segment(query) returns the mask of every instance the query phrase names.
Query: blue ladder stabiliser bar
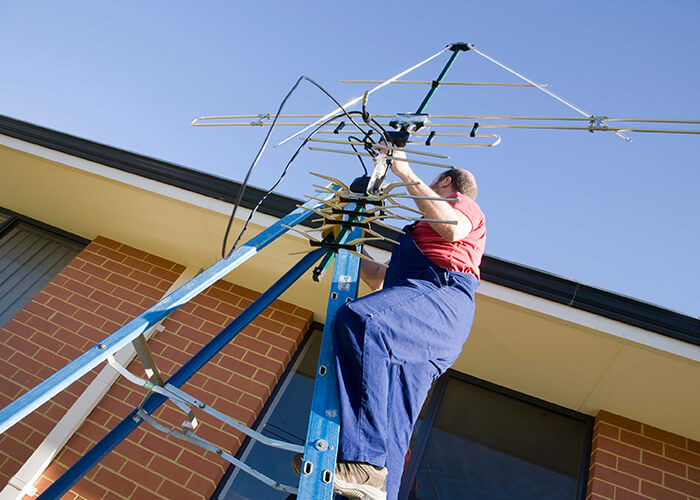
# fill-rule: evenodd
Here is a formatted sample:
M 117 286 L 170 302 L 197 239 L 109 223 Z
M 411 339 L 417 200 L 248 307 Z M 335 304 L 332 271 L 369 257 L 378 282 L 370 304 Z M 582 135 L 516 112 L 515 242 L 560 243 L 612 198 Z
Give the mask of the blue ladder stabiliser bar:
M 335 193 L 322 193 L 317 200 L 310 200 L 281 219 L 234 251 L 225 259 L 219 261 L 178 289 L 173 292 L 111 335 L 17 399 L 0 411 L 0 435 L 9 428 L 98 365 L 106 360 L 109 355 L 113 355 L 151 327 L 253 256 L 260 250 L 288 231 L 288 227 L 293 227 L 309 217 L 312 212 L 307 208 L 317 208 L 323 205 L 319 200 L 330 200 Z M 339 189 L 332 184 L 333 189 Z
M 321 248 L 306 255 L 292 268 L 259 297 L 235 319 L 201 349 L 165 382 L 179 388 L 209 361 L 224 347 L 246 326 L 309 269 L 328 249 Z M 57 499 L 67 493 L 85 474 L 140 425 L 143 420 L 137 416 L 137 409 L 135 409 L 101 440 L 97 443 L 38 497 L 42 500 Z M 142 404 L 142 409 L 150 415 L 168 399 L 159 393 L 151 393 Z
M 346 250 L 340 249 L 336 259 L 316 375 L 312 402 L 305 445 L 304 458 L 300 478 L 298 500 L 331 500 L 333 496 L 332 488 L 337 454 L 340 426 L 338 386 L 332 335 L 332 323 L 337 309 L 348 301 L 357 298 L 359 271 L 359 257 Z M 347 238 L 348 242 L 362 237 L 362 228 L 354 228 Z

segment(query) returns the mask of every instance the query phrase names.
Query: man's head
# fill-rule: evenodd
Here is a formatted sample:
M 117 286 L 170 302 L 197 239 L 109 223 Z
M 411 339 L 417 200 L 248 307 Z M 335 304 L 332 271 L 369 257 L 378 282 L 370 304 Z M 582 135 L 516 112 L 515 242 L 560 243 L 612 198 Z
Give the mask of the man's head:
M 443 172 L 436 177 L 429 186 L 440 196 L 447 196 L 459 192 L 474 200 L 477 198 L 477 186 L 475 178 L 472 173 L 464 169 L 452 168 Z

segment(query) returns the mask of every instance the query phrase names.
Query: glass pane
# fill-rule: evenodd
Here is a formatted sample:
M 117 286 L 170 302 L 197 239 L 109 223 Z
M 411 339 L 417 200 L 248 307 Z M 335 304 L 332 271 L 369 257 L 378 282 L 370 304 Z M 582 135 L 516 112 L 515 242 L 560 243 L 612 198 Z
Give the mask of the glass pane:
M 425 500 L 452 499 L 509 500 L 515 498 L 522 500 L 543 500 L 576 499 L 581 462 L 584 458 L 587 423 L 453 377 L 448 383 L 410 498 Z
M 320 348 L 322 332 L 316 329 L 311 336 L 293 369 L 273 402 L 263 423 L 262 433 L 268 436 L 302 445 L 304 443 L 313 392 L 314 379 Z M 249 445 L 241 457 L 248 465 L 282 483 L 297 486 L 298 478 L 291 468 L 290 462 L 293 454 L 258 444 L 251 440 Z M 288 494 L 272 489 L 238 469 L 234 471 L 227 485 L 223 489 L 219 499 L 234 500 L 286 499 Z

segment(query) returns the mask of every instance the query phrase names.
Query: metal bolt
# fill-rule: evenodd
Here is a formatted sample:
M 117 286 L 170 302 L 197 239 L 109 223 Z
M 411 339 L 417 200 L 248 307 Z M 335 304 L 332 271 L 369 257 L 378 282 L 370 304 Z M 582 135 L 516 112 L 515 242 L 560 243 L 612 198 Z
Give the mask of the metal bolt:
M 328 450 L 328 443 L 327 441 L 323 439 L 319 439 L 315 444 L 316 449 L 320 451 L 325 451 L 327 448 Z
M 107 345 L 103 343 L 104 344 L 99 344 L 98 347 L 100 350 L 105 350 L 107 347 Z

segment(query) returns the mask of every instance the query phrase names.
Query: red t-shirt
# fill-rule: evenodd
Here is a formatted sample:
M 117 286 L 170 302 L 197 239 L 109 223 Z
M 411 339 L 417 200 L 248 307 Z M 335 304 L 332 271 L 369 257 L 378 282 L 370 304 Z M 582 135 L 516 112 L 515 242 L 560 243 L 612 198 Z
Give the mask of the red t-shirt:
M 453 197 L 459 199 L 452 206 L 466 216 L 472 224 L 472 231 L 464 238 L 454 242 L 447 241 L 434 230 L 428 222 L 422 221 L 418 222 L 411 234 L 419 249 L 434 263 L 449 270 L 474 274 L 479 280 L 480 276 L 479 268 L 484 251 L 486 238 L 485 216 L 476 202 L 462 193 L 456 193 Z

